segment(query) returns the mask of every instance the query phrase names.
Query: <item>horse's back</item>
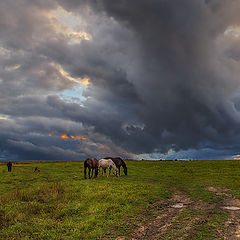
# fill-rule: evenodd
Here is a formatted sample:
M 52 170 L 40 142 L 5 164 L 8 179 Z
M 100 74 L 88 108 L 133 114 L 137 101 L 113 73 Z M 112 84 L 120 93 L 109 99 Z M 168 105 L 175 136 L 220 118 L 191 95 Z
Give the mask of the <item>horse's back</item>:
M 125 164 L 123 160 L 121 159 L 123 158 L 117 157 L 110 157 L 107 159 L 111 159 L 114 163 L 116 166 L 116 167 L 120 167 Z
M 105 159 L 100 159 L 99 162 L 99 167 L 104 167 L 105 168 L 113 165 L 114 166 L 115 165 L 113 161 L 111 160 L 113 159 L 108 158 L 110 159 L 107 159 L 103 158 Z
M 84 167 L 87 167 L 94 168 L 98 167 L 98 160 L 95 158 L 87 158 L 84 162 Z
M 106 160 L 108 159 L 101 159 L 98 161 L 99 167 L 104 167 L 106 164 Z

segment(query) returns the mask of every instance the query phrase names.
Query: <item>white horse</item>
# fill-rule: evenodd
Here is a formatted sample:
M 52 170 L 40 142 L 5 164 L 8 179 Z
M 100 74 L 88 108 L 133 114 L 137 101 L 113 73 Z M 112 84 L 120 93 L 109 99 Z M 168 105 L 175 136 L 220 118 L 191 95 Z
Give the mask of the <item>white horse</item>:
M 112 167 L 114 171 L 114 175 L 117 176 L 118 176 L 118 170 L 114 162 L 110 159 L 100 159 L 98 162 L 99 166 L 98 167 L 98 171 L 100 171 L 100 167 L 102 167 L 102 174 L 103 176 L 103 171 L 104 169 L 108 169 L 108 174 L 107 176 L 111 175 L 110 174 L 111 169 Z

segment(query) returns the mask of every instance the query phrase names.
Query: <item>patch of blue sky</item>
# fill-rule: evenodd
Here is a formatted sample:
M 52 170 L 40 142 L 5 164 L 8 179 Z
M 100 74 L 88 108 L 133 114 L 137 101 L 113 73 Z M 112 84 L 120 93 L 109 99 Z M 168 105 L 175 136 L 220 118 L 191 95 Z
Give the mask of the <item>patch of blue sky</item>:
M 161 160 L 159 159 L 168 160 L 176 160 L 174 159 L 183 160 L 221 160 L 234 159 L 233 157 L 234 149 L 230 149 L 226 151 L 226 149 L 219 149 L 207 147 L 200 149 L 195 149 L 181 150 L 179 151 L 169 150 L 168 153 L 164 154 L 159 153 L 143 154 L 137 156 L 137 159 L 142 160 L 140 159 L 153 160 Z
M 83 93 L 86 89 L 88 87 L 82 84 L 76 84 L 72 89 L 64 90 L 64 91 L 60 93 L 60 97 L 66 101 L 77 103 L 81 105 L 82 105 L 83 101 L 87 100 L 86 99 L 83 95 Z
M 227 149 L 221 149 L 213 148 L 205 147 L 207 148 L 197 149 L 193 149 L 183 150 L 166 155 L 165 159 L 173 159 L 196 160 L 218 160 L 233 159 L 229 156 L 231 156 L 233 151 L 232 149 L 227 151 L 225 150 Z

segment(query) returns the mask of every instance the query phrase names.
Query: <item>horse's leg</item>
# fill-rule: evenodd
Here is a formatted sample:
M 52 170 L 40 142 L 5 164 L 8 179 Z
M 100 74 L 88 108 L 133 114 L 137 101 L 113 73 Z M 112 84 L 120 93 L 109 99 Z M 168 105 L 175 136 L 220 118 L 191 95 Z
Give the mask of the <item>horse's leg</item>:
M 118 167 L 118 174 L 120 177 L 120 167 Z
M 96 178 L 98 173 L 98 168 L 95 168 L 95 174 L 94 178 Z
M 86 171 L 87 167 L 84 167 L 84 177 L 86 180 Z
M 89 172 L 88 170 L 89 179 L 90 179 L 90 175 L 91 169 L 90 167 L 88 168 Z
M 90 168 L 90 178 L 92 178 L 93 174 L 93 170 L 94 169 Z

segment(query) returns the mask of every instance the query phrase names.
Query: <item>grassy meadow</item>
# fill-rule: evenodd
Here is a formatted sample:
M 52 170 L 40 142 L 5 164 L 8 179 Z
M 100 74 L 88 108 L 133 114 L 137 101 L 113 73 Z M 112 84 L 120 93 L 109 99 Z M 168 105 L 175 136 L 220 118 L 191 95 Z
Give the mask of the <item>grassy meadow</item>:
M 215 204 L 223 200 L 224 196 L 217 195 L 205 188 L 210 186 L 229 189 L 229 193 L 240 200 L 240 161 L 191 161 L 187 162 L 179 161 L 127 161 L 128 172 L 127 176 L 122 175 L 118 178 L 111 176 L 109 178 L 101 176 L 92 180 L 84 180 L 83 167 L 83 162 L 61 162 L 14 164 L 13 171 L 9 173 L 5 164 L 0 165 L 0 239 L 92 239 L 114 239 L 119 236 L 124 236 L 128 239 L 139 224 L 153 220 L 156 214 L 154 203 L 158 201 L 168 201 L 176 192 L 180 192 L 194 201 Z M 200 217 L 205 220 L 191 229 L 192 239 L 219 239 L 217 231 L 225 232 L 225 223 L 230 216 L 229 211 L 217 209 L 201 209 L 185 208 L 174 221 L 171 228 L 161 239 L 180 239 L 183 233 L 184 226 L 191 222 L 192 218 Z M 39 173 L 34 172 L 35 167 L 40 169 Z

